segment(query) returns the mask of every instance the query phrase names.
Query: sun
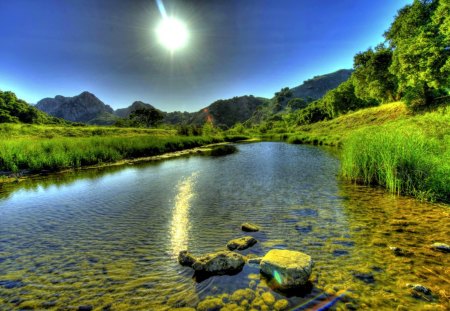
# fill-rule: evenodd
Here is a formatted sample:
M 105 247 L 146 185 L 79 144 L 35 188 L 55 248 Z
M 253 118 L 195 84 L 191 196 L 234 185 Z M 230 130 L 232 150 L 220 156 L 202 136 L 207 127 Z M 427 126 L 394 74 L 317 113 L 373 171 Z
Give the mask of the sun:
M 160 44 L 172 52 L 182 48 L 186 45 L 189 38 L 189 34 L 186 26 L 183 22 L 178 19 L 174 17 L 164 17 L 157 27 L 156 30 L 157 37 Z

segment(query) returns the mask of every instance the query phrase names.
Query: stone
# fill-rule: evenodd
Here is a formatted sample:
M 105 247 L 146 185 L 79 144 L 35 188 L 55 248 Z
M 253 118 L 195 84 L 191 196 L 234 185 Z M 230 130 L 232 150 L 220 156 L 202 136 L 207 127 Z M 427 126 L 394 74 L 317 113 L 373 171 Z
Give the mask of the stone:
M 185 266 L 192 267 L 192 266 L 196 261 L 195 257 L 190 254 L 187 250 L 185 250 L 180 252 L 178 256 L 178 262 L 183 266 Z
M 416 292 L 418 293 L 422 293 L 426 295 L 430 295 L 432 293 L 430 289 L 420 284 L 407 284 L 407 287 L 411 288 L 411 290 Z
M 260 265 L 261 273 L 273 278 L 276 282 L 275 286 L 281 289 L 290 289 L 303 286 L 307 283 L 312 271 L 313 262 L 310 256 L 304 253 L 296 251 L 273 249 L 268 252 L 262 259 Z
M 247 262 L 248 264 L 252 264 L 259 265 L 262 259 L 262 257 L 256 257 L 248 258 L 247 256 Z
M 241 226 L 242 231 L 251 232 L 255 232 L 260 230 L 260 229 L 257 225 L 250 223 L 246 223 L 248 222 L 244 223 Z
M 367 284 L 371 284 L 375 283 L 375 279 L 373 274 L 372 273 L 368 273 L 356 271 L 352 271 L 352 274 L 355 278 L 360 280 Z
M 192 267 L 195 271 L 200 273 L 215 274 L 221 275 L 222 274 L 226 274 L 235 273 L 241 271 L 245 263 L 245 257 L 237 253 L 229 251 L 220 251 L 218 252 L 209 254 L 202 257 L 197 258 Z
M 254 238 L 250 236 L 247 236 L 243 237 L 235 239 L 232 240 L 227 243 L 227 248 L 232 251 L 235 250 L 244 250 L 252 246 L 257 243 L 257 240 Z
M 289 306 L 289 302 L 285 299 L 281 299 L 281 300 L 276 301 L 274 305 L 274 310 L 281 311 L 287 310 Z
M 252 290 L 256 289 L 257 284 L 256 281 L 252 280 L 249 282 L 249 288 L 254 289 Z
M 267 305 L 265 304 L 263 299 L 259 297 L 256 297 L 251 304 L 251 307 L 256 309 L 258 310 L 262 310 L 267 308 Z
M 224 305 L 221 299 L 217 298 L 207 298 L 199 303 L 197 306 L 197 310 L 200 311 L 219 311 Z
M 79 306 L 78 309 L 78 311 L 89 311 L 93 310 L 93 306 L 89 305 L 82 305 L 84 306 Z
M 262 294 L 261 297 L 266 305 L 271 306 L 274 304 L 276 299 L 275 298 L 272 293 L 268 292 L 266 292 Z
M 239 303 L 243 301 L 244 300 L 250 301 L 254 299 L 256 295 L 254 291 L 250 289 L 238 289 L 240 290 L 237 290 L 231 295 L 230 299 L 231 301 Z
M 448 244 L 436 242 L 437 243 L 433 243 L 431 246 L 432 249 L 446 253 L 449 253 L 450 251 L 450 246 Z

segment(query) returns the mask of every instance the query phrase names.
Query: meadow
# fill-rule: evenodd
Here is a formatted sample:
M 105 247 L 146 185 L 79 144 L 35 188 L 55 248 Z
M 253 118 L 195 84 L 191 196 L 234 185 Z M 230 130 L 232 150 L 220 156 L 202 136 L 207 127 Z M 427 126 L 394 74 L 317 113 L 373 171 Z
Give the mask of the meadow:
M 211 143 L 219 142 L 228 138 L 208 136 L 182 136 L 176 134 L 176 130 L 131 128 L 97 127 L 59 126 L 16 124 L 0 124 L 0 170 L 5 173 L 27 171 L 37 172 L 47 170 L 54 171 L 85 166 L 116 162 L 125 159 L 152 156 L 197 147 Z

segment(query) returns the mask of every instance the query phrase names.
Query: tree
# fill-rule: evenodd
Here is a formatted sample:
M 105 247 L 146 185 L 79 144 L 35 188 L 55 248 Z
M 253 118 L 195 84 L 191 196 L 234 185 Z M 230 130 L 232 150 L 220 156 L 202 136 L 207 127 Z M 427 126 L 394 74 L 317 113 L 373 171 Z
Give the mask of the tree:
M 306 107 L 308 103 L 302 98 L 294 98 L 290 100 L 289 100 L 287 104 L 287 108 L 291 111 L 296 111 L 294 110 L 302 109 Z
M 356 54 L 354 58 L 354 71 L 352 76 L 355 89 L 354 90 L 356 96 L 365 100 L 375 100 L 379 102 L 389 102 L 396 99 L 397 85 L 397 77 L 388 70 L 392 63 L 392 50 L 382 44 L 377 46 L 374 50 L 370 48 L 367 51 Z
M 151 127 L 154 126 L 162 120 L 164 116 L 162 112 L 156 109 L 152 108 L 141 108 L 132 112 L 129 117 L 132 120 L 147 127 Z
M 408 104 L 413 107 L 430 105 L 434 98 L 442 94 L 449 85 L 450 68 L 449 63 L 449 50 L 448 21 L 449 5 L 448 0 L 415 0 L 412 5 L 408 5 L 399 11 L 397 16 L 385 36 L 393 50 L 392 63 L 389 70 L 398 78 L 399 91 L 403 94 Z

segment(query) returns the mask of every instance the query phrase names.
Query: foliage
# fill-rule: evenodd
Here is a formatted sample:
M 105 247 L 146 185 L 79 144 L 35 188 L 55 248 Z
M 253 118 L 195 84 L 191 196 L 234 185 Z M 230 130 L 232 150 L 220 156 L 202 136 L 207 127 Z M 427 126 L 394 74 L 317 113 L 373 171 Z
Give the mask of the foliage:
M 161 121 L 164 117 L 162 112 L 156 109 L 152 108 L 140 108 L 135 110 L 130 114 L 129 118 L 137 123 L 147 127 L 153 127 Z
M 0 123 L 17 123 L 21 122 L 26 123 L 51 124 L 61 124 L 68 123 L 60 119 L 49 116 L 22 100 L 18 99 L 14 93 L 8 91 L 4 92 L 0 91 Z
M 293 98 L 288 101 L 287 106 L 288 111 L 294 111 L 296 110 L 305 108 L 308 104 L 309 103 L 305 100 L 301 98 Z
M 275 103 L 274 108 L 274 112 L 278 112 L 282 110 L 284 108 L 285 104 L 285 102 L 291 98 L 293 94 L 289 87 L 285 87 L 280 90 L 280 91 L 275 93 L 274 101 Z
M 367 51 L 356 54 L 354 58 L 354 68 L 355 70 L 352 76 L 355 88 L 355 95 L 359 98 L 369 101 L 374 100 L 381 102 L 389 102 L 395 99 L 397 91 L 397 80 L 396 76 L 389 72 L 389 68 L 392 62 L 392 50 L 382 45 L 378 45 L 374 50 L 370 48 Z
M 393 60 L 389 71 L 397 76 L 399 89 L 401 93 L 405 95 L 408 104 L 414 108 L 431 105 L 434 99 L 446 93 L 450 85 L 449 51 L 450 39 L 448 32 L 449 0 L 416 0 L 411 4 L 401 9 L 385 36 L 393 50 Z

